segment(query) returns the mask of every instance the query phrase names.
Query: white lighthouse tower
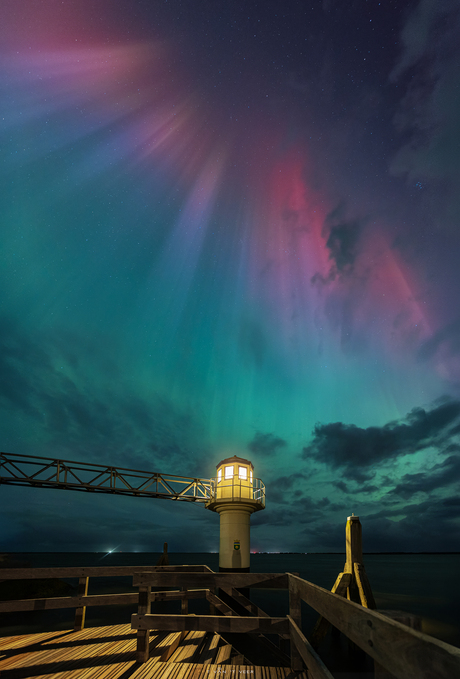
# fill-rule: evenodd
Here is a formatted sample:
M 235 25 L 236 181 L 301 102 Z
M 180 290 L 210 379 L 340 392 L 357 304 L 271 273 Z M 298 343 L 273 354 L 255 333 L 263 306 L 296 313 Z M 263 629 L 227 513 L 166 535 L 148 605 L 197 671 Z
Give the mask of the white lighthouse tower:
M 260 480 L 254 478 L 254 467 L 250 461 L 236 456 L 232 456 L 221 461 L 217 466 L 217 476 L 215 480 L 211 501 L 205 507 L 220 514 L 220 531 L 219 570 L 226 572 L 250 572 L 250 517 L 253 512 L 265 509 L 265 488 Z

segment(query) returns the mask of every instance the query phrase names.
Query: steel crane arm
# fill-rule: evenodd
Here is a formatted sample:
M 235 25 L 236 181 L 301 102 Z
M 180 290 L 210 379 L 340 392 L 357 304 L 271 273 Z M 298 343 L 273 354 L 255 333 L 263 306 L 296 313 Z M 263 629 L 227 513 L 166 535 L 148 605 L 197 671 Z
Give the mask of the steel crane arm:
M 212 484 L 211 480 L 166 474 L 155 473 L 125 468 L 27 455 L 0 453 L 0 484 L 66 489 L 101 493 L 125 495 L 204 503 L 209 502 L 211 498 Z

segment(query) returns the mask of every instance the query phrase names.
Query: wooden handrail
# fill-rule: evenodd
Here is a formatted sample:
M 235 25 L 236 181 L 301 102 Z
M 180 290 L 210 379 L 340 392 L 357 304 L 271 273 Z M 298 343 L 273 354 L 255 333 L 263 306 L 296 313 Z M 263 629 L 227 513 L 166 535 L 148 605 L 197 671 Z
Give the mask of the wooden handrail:
M 138 613 L 132 616 L 132 626 L 138 630 L 139 650 L 147 658 L 149 629 L 200 630 L 289 634 L 291 639 L 291 661 L 293 669 L 299 669 L 300 658 L 306 663 L 311 679 L 330 679 L 330 674 L 302 632 L 300 621 L 300 600 L 305 602 L 398 679 L 413 677 L 428 679 L 450 679 L 460 675 L 460 649 L 408 627 L 382 614 L 322 588 L 293 574 L 265 573 L 215 573 L 205 566 L 54 568 L 40 569 L 0 569 L 0 580 L 65 577 L 80 578 L 81 589 L 88 584 L 83 578 L 133 575 L 133 584 L 139 585 L 139 593 L 88 595 L 0 602 L 0 612 L 76 608 L 83 626 L 85 606 L 93 606 L 138 603 Z M 155 600 L 203 598 L 217 587 L 229 590 L 236 588 L 289 589 L 290 615 L 284 618 L 272 618 L 264 615 L 244 616 L 159 615 L 150 613 L 150 603 Z M 183 588 L 166 592 L 151 592 L 151 588 L 163 586 Z
M 43 610 L 49 610 L 95 606 L 135 604 L 138 602 L 138 592 L 127 593 L 96 595 L 41 598 L 35 599 L 27 599 L 7 601 L 0 601 L 0 613 L 9 612 L 19 612 Z
M 148 573 L 189 572 L 205 572 L 214 573 L 209 567 L 204 565 L 195 565 L 191 566 L 182 565 L 178 566 L 117 566 L 75 567 L 22 568 L 0 568 L 0 582 L 3 580 L 63 578 L 100 577 L 133 576 L 134 574 L 148 572 Z
M 225 616 L 199 615 L 142 614 L 133 614 L 131 618 L 131 625 L 133 629 L 146 631 L 150 630 L 171 631 L 212 631 L 220 634 L 235 633 L 289 634 L 289 623 L 286 617 Z
M 138 592 L 132 593 L 122 593 L 112 594 L 57 597 L 0 601 L 0 613 L 11 612 L 21 612 L 43 610 L 50 610 L 96 606 L 117 605 L 130 605 L 138 603 Z M 171 591 L 155 592 L 151 593 L 151 601 L 185 600 L 202 598 L 206 598 L 210 590 L 206 589 L 195 590 L 194 589 L 185 591 L 175 590 Z
M 4 601 L 0 601 L 0 612 L 21 612 L 75 608 L 74 630 L 83 630 L 85 621 L 86 607 L 90 606 L 123 605 L 130 605 L 138 603 L 139 596 L 137 592 L 97 595 L 88 595 L 89 577 L 115 577 L 132 576 L 137 573 L 152 572 L 166 573 L 177 572 L 213 572 L 207 565 L 197 565 L 191 566 L 181 565 L 179 566 L 109 566 L 94 567 L 20 568 L 0 569 L 0 581 L 24 580 L 62 578 L 78 578 L 78 596 L 35 598 Z M 159 592 L 151 594 L 151 600 L 161 600 L 201 598 L 206 598 L 206 589 L 200 591 L 177 591 Z
M 133 586 L 167 587 L 184 587 L 211 588 L 215 587 L 224 588 L 248 588 L 289 589 L 288 574 L 272 573 L 218 573 L 210 572 L 182 573 L 178 572 L 164 573 L 158 571 L 149 573 L 149 572 L 136 573 L 133 578 Z
M 289 574 L 290 591 L 292 591 L 350 639 L 387 670 L 399 679 L 414 677 L 426 679 L 450 679 L 460 675 L 460 649 L 414 630 L 375 611 L 364 607 L 293 575 Z
M 333 675 L 329 671 L 323 662 L 309 642 L 303 634 L 301 630 L 289 614 L 287 617 L 290 624 L 289 631 L 291 641 L 299 653 L 308 669 L 308 675 L 310 679 L 333 679 Z

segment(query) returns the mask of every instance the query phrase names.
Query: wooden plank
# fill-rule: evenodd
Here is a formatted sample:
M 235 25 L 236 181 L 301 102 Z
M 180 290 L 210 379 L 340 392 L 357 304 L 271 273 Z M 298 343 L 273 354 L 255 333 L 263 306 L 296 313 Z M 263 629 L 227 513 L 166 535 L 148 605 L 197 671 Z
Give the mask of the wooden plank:
M 193 631 L 188 633 L 182 641 L 180 645 L 170 657 L 168 662 L 185 662 L 190 663 L 198 653 L 206 637 L 206 632 L 198 631 Z
M 233 598 L 236 602 L 242 606 L 252 615 L 259 617 L 268 617 L 270 616 L 266 613 L 235 588 L 227 588 L 221 587 L 222 590 L 229 596 Z
M 263 634 L 280 634 L 289 633 L 289 625 L 287 618 L 281 617 L 276 618 L 232 616 L 188 615 L 187 616 L 162 614 L 133 614 L 131 620 L 132 629 L 143 630 L 157 629 L 162 630 L 188 630 L 213 631 L 221 634 L 233 632 L 238 633 L 254 633 L 259 632 Z
M 245 664 L 245 659 L 243 654 L 238 653 L 238 654 L 232 657 L 231 656 L 230 663 L 233 665 L 235 665 L 239 666 Z
M 167 662 L 178 647 L 182 642 L 186 636 L 186 632 L 184 631 L 182 632 L 175 633 L 174 638 L 169 644 L 169 645 L 161 655 L 159 659 L 162 662 Z
M 165 566 L 158 566 L 154 569 L 158 572 L 204 572 L 213 573 L 212 569 L 206 565 L 169 565 Z M 142 572 L 139 570 L 133 569 L 137 572 Z
M 295 588 L 291 587 L 289 589 L 289 616 L 297 625 L 301 626 L 301 600 L 298 592 Z M 291 668 L 295 671 L 300 671 L 302 668 L 302 658 L 296 646 L 291 642 L 290 646 Z
M 121 576 L 128 577 L 136 573 L 157 571 L 156 566 L 104 566 L 102 567 L 62 567 L 40 568 L 21 568 L 1 569 L 0 574 L 0 581 L 9 580 L 60 578 L 102 577 L 110 577 Z M 158 570 L 164 572 L 164 568 Z M 192 569 L 195 567 L 188 567 Z
M 312 607 L 397 678 L 420 677 L 438 679 L 450 679 L 460 675 L 460 649 L 423 634 L 385 616 L 339 596 L 293 575 L 289 575 L 290 585 L 308 605 Z
M 354 574 L 359 593 L 360 599 L 362 606 L 373 609 L 375 609 L 376 605 L 367 575 L 363 564 L 356 562 L 354 564 Z
M 134 604 L 138 602 L 138 593 L 128 593 L 96 595 L 68 597 L 56 597 L 37 599 L 27 599 L 12 601 L 0 601 L 0 612 L 22 612 L 35 610 L 44 610 L 74 608 L 82 608 L 90 606 L 123 605 Z
M 225 644 L 218 649 L 218 651 L 215 662 L 214 664 L 219 665 L 225 664 L 229 663 L 231 655 L 232 649 L 232 644 Z
M 218 611 L 224 615 L 231 616 L 235 616 L 238 614 L 234 610 L 209 590 L 205 590 L 207 591 L 206 597 L 207 601 L 211 603 Z
M 187 599 L 191 599 L 206 598 L 206 593 L 210 590 L 206 589 L 189 589 L 185 591 L 177 590 L 169 591 L 151 592 L 151 601 L 176 600 Z
M 288 581 L 287 574 L 267 573 L 194 573 L 188 572 L 181 573 L 144 572 L 133 575 L 133 586 L 149 585 L 152 587 L 167 587 L 208 588 L 212 589 L 216 587 L 223 588 L 246 588 L 250 587 L 284 589 L 288 589 Z
M 197 658 L 197 662 L 204 665 L 211 664 L 214 660 L 216 656 L 218 647 L 221 641 L 220 635 L 213 633 L 208 633 L 208 636 L 200 652 L 199 658 Z
M 149 629 L 138 629 L 137 632 L 136 660 L 141 663 L 147 662 L 149 655 Z M 150 586 L 139 586 L 138 614 L 142 615 L 146 615 L 150 614 L 151 607 L 150 596 Z
M 333 676 L 326 667 L 321 659 L 303 634 L 296 622 L 289 616 L 288 617 L 290 624 L 291 648 L 292 653 L 292 645 L 296 648 L 303 660 L 307 668 L 309 679 L 334 679 Z
M 80 606 L 75 610 L 74 630 L 80 630 L 84 629 L 85 618 L 86 612 L 86 606 Z M 89 579 L 88 577 L 84 577 L 79 579 L 78 588 L 78 597 L 87 597 L 88 593 Z
M 4 637 L 0 639 L 0 651 L 6 648 L 8 650 L 25 646 L 44 642 L 49 639 L 53 640 L 57 637 L 70 634 L 70 631 L 60 632 L 62 631 L 53 631 L 51 632 L 42 632 L 31 634 L 13 635 L 15 636 Z
M 380 613 L 409 627 L 416 630 L 421 631 L 421 616 L 416 615 L 401 611 L 393 610 L 381 610 Z M 387 672 L 376 660 L 374 663 L 374 671 L 375 679 L 394 679 L 394 675 Z

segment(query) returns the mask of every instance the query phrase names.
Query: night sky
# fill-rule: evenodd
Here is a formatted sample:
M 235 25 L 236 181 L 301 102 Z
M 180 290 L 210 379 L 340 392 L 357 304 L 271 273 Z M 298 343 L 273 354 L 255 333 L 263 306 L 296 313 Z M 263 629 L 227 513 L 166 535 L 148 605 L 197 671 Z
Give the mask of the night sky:
M 259 551 L 342 551 L 346 518 L 354 511 L 363 523 L 364 551 L 460 551 L 460 42 L 459 0 L 181 0 L 2 0 L 0 12 L 0 405 L 0 450 L 209 478 L 222 458 L 236 454 L 250 459 L 267 487 L 267 509 L 253 516 L 252 549 Z M 219 518 L 201 506 L 163 501 L 0 486 L 1 551 L 161 551 L 165 539 L 171 551 L 217 551 Z

